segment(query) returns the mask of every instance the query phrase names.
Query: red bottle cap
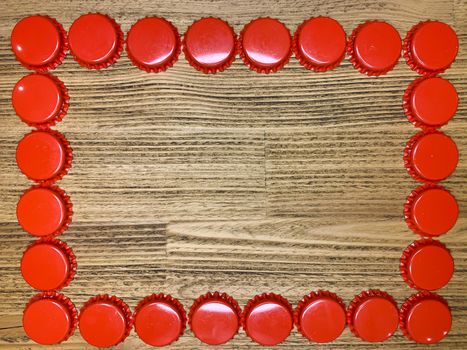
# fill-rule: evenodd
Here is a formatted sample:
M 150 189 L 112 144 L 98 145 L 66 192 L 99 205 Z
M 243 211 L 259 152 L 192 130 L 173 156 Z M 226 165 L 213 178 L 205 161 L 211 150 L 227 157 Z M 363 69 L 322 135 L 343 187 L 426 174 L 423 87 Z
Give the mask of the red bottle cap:
M 170 22 L 163 18 L 155 17 L 148 17 L 139 20 L 133 25 L 127 35 L 126 44 L 126 51 L 133 64 L 137 67 L 148 72 L 156 73 L 167 70 L 176 62 L 180 53 L 180 36 L 175 26 Z
M 71 222 L 72 212 L 72 205 L 70 200 L 64 191 L 54 186 L 44 186 L 33 186 L 24 192 L 17 204 L 17 216 L 18 222 L 25 231 L 34 236 L 40 237 L 52 235 L 56 236 L 64 232 L 68 227 Z
M 419 187 L 412 192 L 407 199 L 404 209 L 404 215 L 407 224 L 412 231 L 422 236 L 429 236 L 427 237 L 439 236 L 449 231 L 455 224 L 457 220 L 459 210 L 456 200 L 452 194 L 443 187 L 430 184 Z
M 176 299 L 170 296 L 161 293 L 148 296 L 141 300 L 137 306 L 134 313 L 134 320 L 135 330 L 141 340 L 147 344 L 153 346 L 166 346 L 176 341 L 183 333 L 186 327 L 186 314 L 182 304 Z
M 73 23 L 69 30 L 69 38 L 70 50 L 75 60 L 82 66 L 92 69 L 100 69 L 105 68 L 115 63 L 120 56 L 123 47 L 124 37 L 119 25 L 110 17 L 106 15 L 98 13 L 90 13 L 79 17 Z
M 54 292 L 46 292 L 35 295 L 31 298 L 24 311 L 22 321 L 25 332 L 30 339 L 37 343 L 44 345 L 51 345 L 60 343 L 67 340 L 73 334 L 76 327 L 78 318 L 76 309 L 73 303 L 64 295 Z
M 297 58 L 302 65 L 309 69 L 320 72 L 331 70 L 339 65 L 345 56 L 346 44 L 346 34 L 340 23 L 331 18 L 321 16 L 308 19 L 301 24 L 297 29 L 294 36 L 293 45 L 293 50 Z
M 445 299 L 434 293 L 423 291 L 408 298 L 401 308 L 400 326 L 403 333 L 407 338 L 423 344 L 432 344 L 441 341 L 450 331 L 452 323 L 452 318 L 449 306 Z
M 291 45 L 292 39 L 289 31 L 285 25 L 277 19 L 269 18 L 259 18 L 252 21 L 245 26 L 241 32 L 239 39 L 240 55 L 242 59 L 249 68 L 260 73 L 266 73 L 275 72 L 283 68 L 285 64 L 289 61 L 292 52 Z
M 317 291 L 305 296 L 299 303 L 295 311 L 294 316 L 295 323 L 300 333 L 309 340 L 320 343 L 330 342 L 338 338 L 343 331 L 346 325 L 346 315 L 345 306 L 342 300 L 336 294 L 326 291 Z
M 399 320 L 397 305 L 393 298 L 385 292 L 377 290 L 369 290 L 361 293 L 354 298 L 350 304 L 347 311 L 347 320 L 351 331 L 358 337 L 365 341 L 374 342 L 381 342 L 387 339 L 393 335 L 397 329 Z
M 24 122 L 31 126 L 39 128 L 47 128 L 54 125 L 63 119 L 68 110 L 69 104 L 69 99 L 68 92 L 64 84 L 57 78 L 48 74 L 30 74 L 18 81 L 13 90 L 12 95 L 12 104 L 16 113 L 21 119 Z
M 439 77 L 431 77 L 427 78 L 423 77 L 413 81 L 406 90 L 403 101 L 405 114 L 408 118 L 415 126 L 425 128 L 433 127 L 438 128 L 448 123 L 451 118 L 455 115 L 458 105 L 458 95 L 456 89 L 449 81 Z
M 104 295 L 98 295 L 88 300 L 83 306 L 80 311 L 79 320 L 79 328 L 81 336 L 91 345 L 98 347 L 111 347 L 123 342 L 130 333 L 133 322 L 132 314 L 127 304 L 120 299 L 114 296 Z
M 450 280 L 454 272 L 454 261 L 449 251 L 446 246 L 438 241 L 429 239 L 423 239 L 414 242 L 406 248 L 401 257 L 400 264 L 400 268 L 401 274 L 408 285 L 412 288 L 427 290 L 435 290 L 444 287 Z
M 63 177 L 68 171 L 71 165 L 72 157 L 72 151 L 68 142 L 64 136 L 58 132 L 49 129 L 45 131 L 33 131 L 23 137 L 18 144 L 16 151 L 16 162 L 23 174 L 33 181 L 42 182 L 46 181 L 53 182 L 57 181 Z
M 214 292 L 210 292 L 201 296 L 195 300 L 190 309 L 189 316 L 189 324 L 193 333 L 198 339 L 207 344 L 213 345 L 217 345 L 225 343 L 232 339 L 237 333 L 240 326 L 241 310 L 237 303 L 232 297 L 225 293 Z
M 77 266 L 75 256 L 72 250 L 63 242 L 59 240 L 51 238 L 43 238 L 36 241 L 29 246 L 23 254 L 21 262 L 21 272 L 24 279 L 32 288 L 40 290 L 57 290 L 65 287 L 69 285 L 75 275 Z
M 11 33 L 11 46 L 17 60 L 28 69 L 35 70 L 42 72 L 53 69 L 62 62 L 68 50 L 68 46 L 67 35 L 61 24 L 51 17 L 38 15 L 25 17 L 16 24 Z
M 284 341 L 289 335 L 293 327 L 293 311 L 291 305 L 286 299 L 279 295 L 271 293 L 265 293 L 256 296 L 248 302 L 243 311 L 242 320 L 243 327 L 247 335 L 254 341 L 259 344 L 266 346 L 271 346 L 276 345 Z
M 453 140 L 442 132 L 429 130 L 420 132 L 413 136 L 408 142 L 404 151 L 404 163 L 410 175 L 415 179 L 424 182 L 437 182 L 447 178 L 453 173 L 456 168 L 458 161 L 458 150 Z
M 183 43 L 183 50 L 186 58 L 190 65 L 200 71 L 207 73 L 215 73 L 223 71 L 230 66 L 235 59 L 237 51 L 237 42 L 235 33 L 228 23 L 218 18 L 210 17 L 197 20 L 191 24 L 184 36 Z
M 457 36 L 454 30 L 447 24 L 437 21 L 425 21 L 413 26 L 406 36 L 404 43 L 404 55 L 410 68 L 420 74 L 426 74 L 435 75 L 443 72 L 451 66 L 457 55 L 459 44 Z
M 394 68 L 400 58 L 402 45 L 400 36 L 396 29 L 388 23 L 380 21 L 368 21 L 358 26 L 354 31 L 349 38 L 347 46 L 347 51 L 350 57 L 350 61 L 357 70 L 370 76 L 376 76 L 385 74 Z

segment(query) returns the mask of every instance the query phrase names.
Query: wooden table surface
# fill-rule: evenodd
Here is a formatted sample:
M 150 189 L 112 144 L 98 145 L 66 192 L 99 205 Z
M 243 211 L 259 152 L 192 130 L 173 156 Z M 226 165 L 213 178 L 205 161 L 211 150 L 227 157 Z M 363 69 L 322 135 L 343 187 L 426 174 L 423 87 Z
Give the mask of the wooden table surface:
M 406 197 L 418 184 L 407 175 L 401 158 L 405 142 L 417 131 L 402 114 L 401 99 L 404 89 L 416 76 L 401 59 L 397 67 L 386 76 L 371 79 L 355 70 L 346 58 L 340 68 L 320 74 L 305 70 L 295 58 L 278 74 L 261 75 L 249 70 L 238 57 L 230 69 L 218 75 L 205 75 L 191 68 L 182 55 L 174 67 L 161 74 L 148 74 L 133 67 L 124 53 L 114 66 L 97 72 L 81 68 L 69 55 L 54 73 L 68 85 L 72 103 L 68 115 L 56 128 L 67 136 L 74 150 L 73 170 L 58 184 L 71 196 L 75 211 L 71 227 L 60 237 L 74 249 L 79 264 L 76 279 L 64 291 L 79 308 L 86 299 L 100 293 L 112 293 L 126 300 L 132 309 L 143 296 L 160 291 L 178 297 L 188 310 L 193 299 L 208 291 L 222 290 L 233 295 L 242 306 L 256 293 L 277 292 L 288 298 L 294 306 L 304 294 L 319 288 L 335 291 L 348 303 L 356 293 L 369 288 L 380 288 L 392 294 L 399 304 L 413 292 L 402 280 L 397 269 L 403 248 L 417 238 L 405 225 L 401 211 Z M 0 173 L 0 349 L 43 349 L 27 339 L 21 327 L 22 307 L 35 292 L 23 280 L 18 269 L 22 252 L 32 238 L 20 229 L 15 218 L 15 206 L 20 194 L 32 184 L 16 169 L 15 144 L 30 129 L 15 116 L 10 99 L 12 87 L 28 71 L 15 61 L 9 46 L 10 30 L 25 15 L 40 13 L 53 16 L 67 28 L 82 13 L 101 11 L 114 17 L 126 32 L 137 19 L 150 15 L 165 16 L 183 33 L 193 20 L 212 14 L 230 22 L 238 33 L 247 22 L 259 16 L 278 17 L 292 30 L 309 16 L 328 15 L 340 21 L 348 34 L 363 20 L 386 19 L 404 35 L 411 26 L 424 19 L 439 19 L 455 27 L 461 44 L 456 63 L 443 76 L 455 83 L 462 100 L 456 117 L 444 130 L 455 139 L 462 156 L 456 172 L 444 183 L 457 197 L 462 212 L 455 228 L 441 239 L 452 251 L 457 267 L 450 284 L 438 292 L 449 301 L 453 314 L 453 328 L 447 339 L 429 349 L 467 349 L 466 252 L 467 235 L 466 140 L 467 7 L 465 1 L 317 1 L 153 1 L 143 0 L 121 1 L 3 1 L 0 5 Z M 336 342 L 323 346 L 308 343 L 295 329 L 280 349 L 368 349 L 379 348 L 420 349 L 425 347 L 405 340 L 400 331 L 383 345 L 361 342 L 346 329 Z M 188 331 L 171 349 L 200 349 L 204 346 Z M 241 333 L 223 349 L 260 348 Z M 88 349 L 78 332 L 56 349 Z M 133 333 L 118 349 L 148 349 Z

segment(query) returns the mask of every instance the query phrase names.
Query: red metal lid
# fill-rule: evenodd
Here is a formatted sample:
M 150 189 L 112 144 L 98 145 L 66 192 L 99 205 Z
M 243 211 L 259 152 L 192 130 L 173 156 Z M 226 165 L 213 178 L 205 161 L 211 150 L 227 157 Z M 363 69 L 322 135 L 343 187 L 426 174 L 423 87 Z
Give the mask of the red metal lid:
M 244 27 L 239 38 L 240 55 L 242 59 L 249 68 L 260 73 L 266 73 L 275 72 L 283 68 L 285 64 L 289 61 L 292 51 L 292 41 L 290 33 L 286 26 L 277 19 L 269 18 L 260 18 L 253 20 Z
M 438 182 L 450 176 L 456 168 L 459 156 L 457 147 L 453 140 L 442 132 L 429 130 L 420 132 L 413 136 L 407 143 L 404 153 L 404 163 L 410 175 L 415 179 L 424 182 Z
M 251 339 L 259 344 L 266 346 L 271 346 L 276 345 L 284 341 L 289 335 L 293 327 L 293 311 L 291 305 L 286 299 L 279 295 L 271 293 L 265 293 L 256 296 L 248 302 L 243 311 L 242 320 L 243 327 L 246 333 Z
M 448 123 L 451 118 L 455 115 L 458 105 L 458 95 L 456 89 L 449 81 L 439 77 L 423 77 L 413 81 L 407 89 L 404 95 L 404 111 L 410 122 L 419 127 L 433 127 L 438 128 Z
M 386 22 L 378 21 L 368 21 L 358 26 L 354 31 L 349 38 L 347 46 L 347 50 L 350 60 L 354 67 L 362 73 L 372 76 L 376 76 L 384 74 L 391 70 L 396 65 L 401 54 L 402 43 L 399 34 L 395 28 Z
M 106 15 L 98 13 L 90 13 L 79 17 L 74 21 L 69 30 L 69 37 L 70 51 L 77 62 L 81 65 L 91 69 L 100 69 L 105 68 L 115 63 L 120 56 L 123 46 L 123 33 L 115 20 Z
M 346 315 L 345 306 L 342 300 L 336 294 L 326 291 L 317 291 L 305 296 L 298 304 L 294 314 L 294 318 L 297 328 L 302 335 L 308 339 L 315 342 L 322 343 L 330 342 L 338 338 L 342 333 L 346 325 Z
M 401 307 L 401 318 L 400 326 L 402 331 L 407 338 L 423 344 L 432 344 L 441 341 L 450 331 L 452 323 L 452 316 L 447 302 L 440 296 L 434 293 L 424 291 L 409 297 Z
M 63 242 L 56 239 L 48 238 L 42 238 L 32 243 L 24 252 L 21 262 L 21 272 L 24 279 L 32 288 L 40 290 L 57 290 L 66 287 L 72 280 L 76 272 L 76 259 L 72 250 Z
M 425 290 L 435 290 L 444 287 L 450 280 L 454 272 L 454 261 L 449 251 L 444 244 L 438 241 L 430 239 L 423 239 L 414 242 L 406 248 L 401 257 L 400 264 L 401 275 L 410 287 Z
M 97 347 L 109 347 L 114 346 L 124 341 L 131 331 L 133 320 L 131 312 L 128 306 L 120 299 L 114 296 L 104 295 L 98 295 L 88 300 L 83 306 L 80 311 L 79 318 L 79 328 L 81 336 L 90 344 Z
M 133 25 L 127 35 L 126 44 L 126 51 L 130 59 L 135 66 L 145 71 L 155 73 L 163 71 L 171 67 L 177 60 L 180 53 L 180 36 L 175 26 L 170 22 L 163 18 L 155 17 L 148 17 L 139 20 Z
M 25 332 L 30 339 L 39 344 L 46 345 L 58 344 L 66 340 L 73 334 L 76 327 L 78 318 L 76 309 L 72 302 L 64 295 L 54 292 L 45 292 L 36 295 L 31 298 L 24 311 L 22 321 Z
M 17 23 L 13 29 L 11 35 L 11 47 L 18 61 L 27 68 L 43 72 L 54 68 L 62 62 L 68 49 L 68 45 L 66 33 L 61 24 L 51 17 L 38 15 L 32 15 L 24 18 Z
M 319 72 L 331 70 L 339 65 L 345 56 L 346 44 L 346 34 L 340 23 L 331 18 L 319 16 L 305 20 L 297 29 L 294 36 L 293 45 L 293 50 L 300 63 L 307 68 Z
M 135 330 L 141 340 L 143 340 L 148 345 L 161 347 L 166 346 L 176 341 L 183 333 L 186 327 L 186 314 L 182 304 L 176 299 L 170 296 L 161 293 L 148 296 L 141 300 L 137 306 L 134 313 L 134 322 Z
M 230 66 L 235 59 L 237 51 L 237 42 L 235 33 L 228 23 L 218 18 L 209 17 L 200 19 L 192 23 L 185 33 L 183 41 L 183 49 L 186 59 L 194 68 L 205 73 L 215 73 L 223 71 Z
M 198 339 L 207 344 L 214 345 L 219 345 L 227 342 L 233 338 L 237 333 L 240 326 L 241 310 L 237 303 L 232 297 L 225 293 L 213 292 L 208 292 L 195 300 L 190 309 L 189 316 L 189 324 L 193 333 Z
M 21 171 L 30 179 L 39 182 L 55 182 L 62 178 L 68 171 L 71 165 L 72 157 L 72 150 L 66 138 L 61 134 L 50 129 L 46 131 L 33 131 L 23 137 L 19 142 L 16 151 L 16 162 Z
M 449 231 L 455 224 L 457 220 L 459 211 L 455 197 L 443 187 L 434 185 L 427 185 L 416 188 L 408 197 L 404 208 L 404 213 L 405 219 L 408 225 L 414 232 L 424 236 L 439 236 Z
M 350 329 L 355 335 L 363 340 L 371 342 L 381 342 L 387 339 L 393 335 L 397 329 L 399 321 L 399 317 L 397 305 L 393 298 L 385 292 L 377 290 L 369 290 L 361 293 L 354 298 L 350 304 L 347 311 L 347 319 Z
M 66 114 L 68 110 L 69 102 L 68 92 L 64 84 L 57 78 L 48 74 L 30 74 L 19 80 L 15 86 L 12 93 L 12 104 L 16 113 L 21 119 L 21 120 L 29 125 L 40 128 L 47 128 L 59 122 Z
M 52 235 L 56 236 L 64 232 L 71 222 L 72 210 L 72 205 L 70 200 L 64 191 L 54 186 L 33 186 L 25 191 L 19 200 L 17 206 L 17 216 L 18 222 L 24 230 L 34 236 L 40 237 Z
M 406 36 L 404 43 L 404 55 L 409 66 L 420 74 L 428 74 L 433 75 L 441 73 L 448 69 L 454 61 L 457 55 L 459 44 L 457 36 L 454 30 L 447 24 L 437 21 L 425 21 L 413 26 Z

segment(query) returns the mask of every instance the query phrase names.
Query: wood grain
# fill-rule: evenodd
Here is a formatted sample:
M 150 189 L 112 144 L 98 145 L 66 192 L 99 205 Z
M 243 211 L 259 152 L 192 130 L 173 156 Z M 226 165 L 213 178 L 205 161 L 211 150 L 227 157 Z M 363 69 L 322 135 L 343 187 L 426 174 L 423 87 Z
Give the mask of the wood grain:
M 193 299 L 209 290 L 222 290 L 234 296 L 242 306 L 257 293 L 271 291 L 283 294 L 295 305 L 305 293 L 320 288 L 336 291 L 347 303 L 363 289 L 380 288 L 390 292 L 399 304 L 412 293 L 398 275 L 398 261 L 402 250 L 417 237 L 406 228 L 401 212 L 406 197 L 416 185 L 403 168 L 402 153 L 405 142 L 416 132 L 403 115 L 401 101 L 404 89 L 416 76 L 402 60 L 387 76 L 372 79 L 357 72 L 346 59 L 341 66 L 330 72 L 319 74 L 307 71 L 294 59 L 278 74 L 262 75 L 249 71 L 238 58 L 223 74 L 204 75 L 187 64 L 182 55 L 173 68 L 161 74 L 147 74 L 133 67 L 125 54 L 112 68 L 92 72 L 79 66 L 69 55 L 54 73 L 68 86 L 72 101 L 68 116 L 55 128 L 64 133 L 75 151 L 72 171 L 58 184 L 70 194 L 76 210 L 72 226 L 61 238 L 73 248 L 78 258 L 78 272 L 74 281 L 64 291 L 78 306 L 97 293 L 112 293 L 124 298 L 132 308 L 146 295 L 155 292 L 168 292 L 179 298 L 188 310 Z M 441 240 L 452 250 L 457 270 L 450 284 L 439 292 L 448 299 L 454 315 L 453 330 L 444 341 L 431 349 L 467 349 L 466 260 L 467 190 L 464 184 L 467 173 L 466 111 L 467 5 L 464 0 L 416 1 L 234 1 L 113 1 L 4 1 L 0 4 L 0 117 L 3 125 L 0 140 L 0 349 L 41 349 L 26 338 L 21 326 L 22 307 L 34 293 L 20 277 L 19 266 L 21 255 L 31 238 L 18 227 L 15 217 L 15 201 L 30 184 L 19 172 L 14 161 L 16 143 L 28 129 L 15 115 L 10 105 L 11 88 L 27 71 L 15 61 L 8 44 L 11 28 L 21 17 L 40 12 L 55 17 L 67 28 L 79 14 L 98 11 L 110 14 L 126 32 L 137 19 L 150 15 L 166 16 L 183 33 L 193 20 L 212 14 L 229 21 L 237 32 L 253 18 L 267 15 L 281 19 L 292 31 L 309 16 L 329 15 L 341 22 L 347 32 L 366 19 L 389 20 L 403 35 L 415 22 L 430 18 L 444 21 L 455 27 L 461 44 L 456 63 L 443 76 L 454 83 L 462 100 L 456 117 L 444 130 L 455 139 L 462 156 L 455 174 L 443 183 L 456 195 L 462 212 L 455 228 Z M 309 343 L 295 331 L 278 349 L 373 349 L 378 348 L 421 349 L 425 348 L 405 340 L 400 331 L 385 344 L 371 344 L 359 341 L 347 330 L 336 342 L 323 346 Z M 200 349 L 205 347 L 188 331 L 171 349 Z M 245 349 L 258 347 L 242 333 L 222 348 Z M 88 349 L 77 333 L 56 349 Z M 134 334 L 115 349 L 148 349 Z

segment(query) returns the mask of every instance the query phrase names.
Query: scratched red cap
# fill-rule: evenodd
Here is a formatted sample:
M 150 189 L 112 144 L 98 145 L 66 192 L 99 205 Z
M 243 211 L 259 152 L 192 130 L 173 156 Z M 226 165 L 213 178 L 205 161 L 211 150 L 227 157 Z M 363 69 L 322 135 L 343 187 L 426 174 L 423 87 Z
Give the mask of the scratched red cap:
M 368 21 L 358 26 L 354 30 L 349 38 L 347 46 L 347 51 L 349 55 L 350 61 L 357 70 L 370 76 L 376 76 L 385 74 L 392 69 L 396 65 L 401 54 L 402 44 L 400 36 L 397 30 L 391 25 L 382 21 Z
M 235 33 L 228 23 L 218 18 L 210 17 L 206 17 L 198 20 L 192 23 L 185 33 L 183 41 L 183 49 L 186 59 L 194 68 L 205 73 L 215 73 L 223 71 L 230 66 L 235 59 L 237 51 L 237 42 Z
M 68 50 L 68 46 L 67 35 L 61 24 L 51 17 L 39 15 L 32 15 L 24 18 L 17 23 L 13 29 L 11 35 L 11 46 L 17 60 L 24 66 L 29 69 L 42 72 L 53 69 L 62 62 Z
M 31 126 L 39 128 L 47 128 L 54 125 L 63 119 L 68 110 L 69 104 L 69 97 L 68 92 L 64 84 L 57 78 L 49 74 L 31 74 L 24 77 L 17 82 L 12 92 L 12 104 L 16 113 L 21 119 L 24 122 Z
M 253 20 L 245 26 L 241 32 L 239 39 L 240 55 L 242 59 L 249 68 L 260 73 L 266 73 L 275 72 L 283 68 L 285 64 L 289 61 L 292 51 L 292 39 L 289 31 L 283 23 L 276 19 L 266 17 Z
M 72 250 L 63 242 L 59 240 L 47 237 L 37 240 L 30 245 L 23 254 L 21 262 L 21 272 L 24 279 L 32 288 L 39 290 L 57 290 L 65 287 L 69 285 L 75 275 L 77 266 L 75 256 Z
M 431 184 L 427 184 L 412 191 L 408 198 L 404 207 L 404 215 L 407 224 L 412 231 L 422 236 L 426 236 L 430 237 L 439 236 L 449 231 L 455 224 L 457 220 L 459 211 L 456 199 L 452 194 L 443 187 Z
M 457 56 L 459 44 L 457 36 L 454 30 L 447 24 L 437 21 L 425 21 L 413 26 L 406 36 L 404 43 L 404 55 L 407 63 L 412 69 L 420 74 L 431 75 L 435 75 L 443 72 L 451 66 Z
M 25 332 L 30 339 L 39 344 L 46 345 L 51 345 L 60 343 L 67 340 L 74 332 L 76 328 L 78 319 L 76 308 L 69 298 L 56 292 L 51 291 L 38 294 L 31 298 L 23 312 L 23 317 L 22 321 Z
M 374 342 L 380 342 L 384 341 L 393 335 L 397 329 L 399 320 L 399 316 L 396 302 L 388 293 L 377 290 L 368 290 L 361 293 L 355 297 L 349 305 L 347 312 L 347 321 L 352 332 L 358 337 L 365 341 Z
M 331 70 L 339 65 L 345 56 L 346 44 L 346 34 L 340 23 L 331 18 L 319 16 L 305 20 L 297 29 L 294 36 L 293 45 L 293 50 L 297 58 L 302 65 L 309 69 L 320 72 Z
M 208 292 L 195 300 L 190 308 L 189 317 L 189 325 L 194 335 L 203 342 L 210 345 L 219 345 L 227 342 L 233 338 L 239 330 L 241 317 L 241 310 L 238 304 L 232 297 L 225 293 L 213 292 Z
M 148 17 L 139 20 L 133 25 L 127 35 L 126 44 L 126 51 L 130 59 L 135 66 L 148 72 L 158 73 L 172 67 L 177 60 L 180 53 L 180 36 L 175 26 L 166 19 L 158 17 Z
M 69 40 L 70 50 L 75 60 L 82 66 L 92 69 L 100 69 L 105 68 L 115 63 L 120 56 L 123 47 L 124 37 L 119 25 L 110 17 L 104 14 L 98 13 L 89 13 L 81 16 L 74 21 L 69 30 Z
M 450 280 L 454 272 L 454 262 L 449 250 L 440 241 L 429 239 L 423 239 L 414 242 L 407 247 L 401 256 L 400 265 L 401 275 L 410 287 L 425 290 L 435 290 L 444 287 Z
M 293 311 L 291 305 L 286 299 L 279 295 L 271 293 L 266 293 L 257 295 L 248 302 L 243 311 L 242 318 L 243 327 L 247 335 L 254 341 L 259 344 L 266 346 L 271 346 L 276 345 L 284 341 L 289 335 L 293 328 Z
M 80 310 L 79 319 L 79 328 L 81 336 L 91 345 L 98 347 L 111 347 L 123 342 L 130 333 L 133 323 L 133 318 L 130 310 L 126 303 L 114 296 L 104 295 L 97 295 L 86 302 Z
M 451 118 L 455 115 L 458 105 L 458 95 L 456 89 L 449 81 L 439 77 L 422 77 L 413 81 L 406 90 L 403 101 L 405 114 L 408 118 L 415 126 L 425 128 L 438 128 L 448 123 Z
M 56 131 L 48 129 L 43 131 L 33 131 L 23 137 L 19 142 L 16 151 L 16 162 L 23 174 L 33 181 L 42 182 L 55 182 L 62 178 L 68 171 L 71 166 L 72 156 L 72 151 L 69 143 L 63 135 Z
M 186 327 L 186 314 L 182 304 L 176 299 L 171 296 L 160 293 L 148 296 L 141 300 L 137 306 L 134 313 L 134 322 L 135 330 L 141 340 L 143 340 L 148 345 L 161 347 L 166 346 L 176 341 L 183 333 Z
M 457 147 L 454 141 L 448 136 L 441 132 L 429 130 L 420 132 L 413 136 L 408 142 L 404 151 L 404 161 L 406 168 L 411 176 L 415 179 L 424 182 L 437 182 L 445 179 L 453 173 L 457 166 L 459 156 Z
M 56 236 L 64 232 L 68 227 L 71 222 L 72 212 L 72 205 L 70 200 L 64 191 L 55 186 L 37 185 L 39 186 L 33 186 L 24 192 L 18 202 L 16 211 L 18 222 L 25 231 L 34 236 L 40 237 L 47 236 Z
M 446 300 L 437 294 L 425 291 L 413 295 L 407 299 L 401 308 L 400 321 L 400 326 L 403 333 L 408 339 L 413 340 L 418 343 L 427 344 L 432 344 L 441 341 L 450 331 L 452 323 L 452 317 L 450 309 Z
M 294 314 L 294 320 L 298 330 L 302 335 L 311 341 L 322 343 L 330 342 L 338 338 L 342 333 L 346 325 L 346 315 L 345 306 L 342 300 L 336 294 L 326 291 L 312 292 L 304 297 L 298 304 Z

